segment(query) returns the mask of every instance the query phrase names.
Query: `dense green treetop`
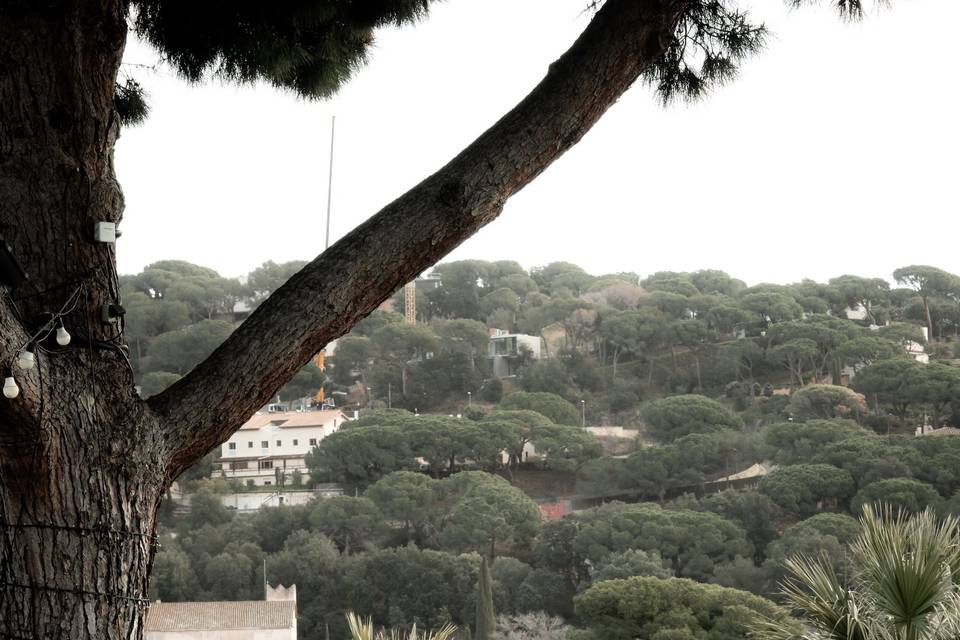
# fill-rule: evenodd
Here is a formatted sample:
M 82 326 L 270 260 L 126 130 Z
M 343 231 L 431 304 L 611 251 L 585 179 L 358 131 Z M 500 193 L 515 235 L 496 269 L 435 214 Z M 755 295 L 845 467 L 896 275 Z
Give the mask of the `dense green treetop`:
M 364 495 L 374 502 L 386 517 L 403 525 L 407 541 L 414 535 L 421 539 L 425 527 L 433 515 L 437 498 L 435 481 L 423 473 L 407 471 L 396 471 L 385 476 L 369 487 Z
M 855 492 L 854 478 L 848 471 L 826 464 L 801 464 L 780 467 L 762 479 L 759 485 L 759 491 L 769 497 L 782 509 L 787 513 L 799 517 L 810 516 L 820 510 L 823 504 L 831 505 L 834 509 L 843 508 Z
M 760 615 L 775 619 L 792 626 L 787 612 L 766 599 L 742 591 L 676 578 L 635 577 L 630 579 L 600 582 L 576 598 L 576 613 L 588 626 L 597 640 L 634 640 L 638 638 L 653 638 L 667 640 L 729 640 L 745 637 Z
M 945 295 L 954 290 L 958 286 L 957 276 L 938 268 L 927 265 L 911 265 L 896 269 L 892 274 L 898 284 L 903 284 L 915 290 L 922 296 L 928 296 L 936 294 Z
M 770 544 L 766 551 L 767 560 L 765 565 L 771 572 L 773 578 L 772 583 L 785 575 L 784 561 L 801 554 L 811 557 L 822 556 L 828 558 L 841 573 L 845 573 L 849 566 L 848 546 L 859 533 L 859 525 L 855 519 L 845 514 L 837 513 L 818 513 L 786 529 L 781 537 Z
M 521 491 L 499 476 L 481 472 L 463 472 L 442 480 L 438 489 L 446 514 L 438 526 L 440 544 L 446 549 L 458 552 L 474 551 L 495 556 L 499 548 L 524 548 L 530 544 L 540 527 L 540 512 L 535 503 Z
M 373 545 L 385 534 L 384 520 L 383 515 L 373 501 L 366 497 L 337 496 L 315 501 L 309 515 L 309 522 L 312 528 L 324 534 L 334 541 L 342 552 L 360 551 Z
M 459 555 L 411 546 L 405 546 L 360 554 L 343 582 L 324 594 L 323 598 L 338 598 L 340 606 L 368 613 L 381 623 L 415 622 L 425 627 L 436 627 L 451 620 L 460 625 L 473 622 L 475 607 L 474 595 L 480 561 L 476 554 Z M 342 610 L 336 613 L 342 618 Z M 318 639 L 324 635 L 316 634 Z
M 641 449 L 624 458 L 602 458 L 587 463 L 582 470 L 578 490 L 586 495 L 616 496 L 623 495 L 655 500 L 662 500 L 670 490 L 699 491 L 706 480 L 732 474 L 769 457 L 767 447 L 757 435 L 726 429 L 705 433 L 691 434 L 666 445 Z
M 810 461 L 819 453 L 825 445 L 855 436 L 868 436 L 872 434 L 852 420 L 809 420 L 805 422 L 785 422 L 773 424 L 764 428 L 763 435 L 765 440 L 774 450 L 774 461 L 779 464 L 793 464 Z
M 787 529 L 781 539 L 785 541 L 793 537 L 798 537 L 814 532 L 824 535 L 831 535 L 841 543 L 846 544 L 853 541 L 859 532 L 859 525 L 853 517 L 839 513 L 821 513 L 812 516 Z
M 260 302 L 282 286 L 292 276 L 306 265 L 308 261 L 296 260 L 278 264 L 269 260 L 248 274 L 246 286 L 249 290 L 254 303 Z
M 874 324 L 881 324 L 886 318 L 886 307 L 889 302 L 890 286 L 886 280 L 879 278 L 868 278 L 852 275 L 844 275 L 830 279 L 829 283 L 838 293 L 839 301 L 848 308 L 862 308 L 867 315 L 867 319 Z
M 555 394 L 542 392 L 515 392 L 505 396 L 499 406 L 504 410 L 528 410 L 536 412 L 557 424 L 576 426 L 580 425 L 580 416 L 577 407 Z
M 793 320 L 802 317 L 803 309 L 789 293 L 776 290 L 764 290 L 757 287 L 752 287 L 741 292 L 739 303 L 744 309 L 753 313 L 755 319 L 765 326 L 771 323 Z
M 700 395 L 683 395 L 664 398 L 648 403 L 642 411 L 649 435 L 661 441 L 668 442 L 689 434 L 713 431 L 726 428 L 735 429 L 743 428 L 742 421 L 733 412 L 717 401 Z
M 852 499 L 850 509 L 853 514 L 860 514 L 864 506 L 870 504 L 875 506 L 882 504 L 894 509 L 912 513 L 919 513 L 930 507 L 938 507 L 942 499 L 935 488 L 929 484 L 912 478 L 889 478 L 874 482 L 863 487 Z
M 811 384 L 798 389 L 790 398 L 789 410 L 792 415 L 800 419 L 829 419 L 855 417 L 866 410 L 866 404 L 863 396 L 846 387 L 826 384 Z
M 845 469 L 850 473 L 859 489 L 878 480 L 895 477 L 912 477 L 913 473 L 923 468 L 925 464 L 910 438 L 896 437 L 879 438 L 861 435 L 826 445 L 814 460 Z
M 871 364 L 877 361 L 908 357 L 902 345 L 897 341 L 877 335 L 865 335 L 849 340 L 839 345 L 832 354 L 843 364 L 856 368 Z
M 782 510 L 771 498 L 755 489 L 728 490 L 708 495 L 700 500 L 700 508 L 717 514 L 737 524 L 743 528 L 748 539 L 754 546 L 754 558 L 761 558 L 768 544 L 777 537 L 777 525 L 782 517 Z
M 665 565 L 658 551 L 644 551 L 637 549 L 629 549 L 624 551 L 612 553 L 596 565 L 590 579 L 594 584 L 600 581 L 622 579 L 637 576 L 650 576 L 660 578 L 673 577 L 673 571 Z
M 738 556 L 752 556 L 752 548 L 740 527 L 712 513 L 683 510 L 668 510 L 651 503 L 630 504 L 613 503 L 565 517 L 578 525 L 573 544 L 574 556 L 598 563 L 613 553 L 633 549 L 659 553 L 666 564 L 678 575 L 704 580 L 713 575 L 716 565 L 729 561 Z M 545 527 L 564 526 L 550 523 Z

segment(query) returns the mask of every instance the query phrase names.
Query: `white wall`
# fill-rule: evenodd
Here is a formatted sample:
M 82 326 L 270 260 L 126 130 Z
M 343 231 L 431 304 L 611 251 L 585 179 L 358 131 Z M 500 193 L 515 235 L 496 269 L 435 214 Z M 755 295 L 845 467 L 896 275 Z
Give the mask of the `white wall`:
M 269 425 L 257 430 L 252 429 L 239 431 L 233 434 L 228 441 L 221 445 L 221 458 L 240 457 L 306 454 L 325 437 L 333 433 L 334 429 L 331 423 L 323 426 L 295 427 L 283 428 Z M 236 444 L 236 449 L 230 449 L 230 443 Z M 263 440 L 269 444 L 266 448 L 262 447 Z M 315 441 L 314 445 L 309 444 L 311 440 Z
M 288 491 L 280 495 L 273 493 L 234 493 L 220 496 L 222 503 L 229 508 L 233 508 L 239 511 L 253 511 L 265 506 L 297 506 L 306 504 L 317 497 L 312 491 Z M 282 504 L 278 498 L 283 497 Z

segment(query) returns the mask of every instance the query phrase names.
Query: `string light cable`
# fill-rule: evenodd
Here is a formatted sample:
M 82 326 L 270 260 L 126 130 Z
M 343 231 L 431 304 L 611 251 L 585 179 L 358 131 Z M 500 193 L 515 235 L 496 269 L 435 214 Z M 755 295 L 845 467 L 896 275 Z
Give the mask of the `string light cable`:
M 62 318 L 71 313 L 77 308 L 81 295 L 85 288 L 85 282 L 81 281 L 77 288 L 71 293 L 57 312 L 47 314 L 51 317 L 16 350 L 12 360 L 6 368 L 4 381 L 2 389 L 4 396 L 9 399 L 14 399 L 19 395 L 20 389 L 15 380 L 14 371 L 15 367 L 25 370 L 32 369 L 35 365 L 35 351 L 40 351 L 49 352 L 40 345 L 56 331 L 56 342 L 62 346 L 69 344 L 71 337 L 64 327 Z M 31 345 L 35 350 L 30 351 Z M 21 314 L 16 310 L 17 316 Z
M 47 354 L 78 350 L 83 347 L 66 348 L 71 344 L 73 338 L 64 326 L 63 318 L 75 311 L 81 300 L 85 295 L 89 303 L 88 276 L 65 284 L 55 285 L 46 290 L 20 297 L 32 297 L 73 284 L 79 283 L 57 312 L 47 314 L 50 318 L 15 351 L 14 361 L 8 369 L 4 382 L 4 395 L 12 400 L 20 393 L 13 374 L 14 366 L 22 370 L 31 370 L 36 364 L 36 353 L 41 352 Z M 135 376 L 135 372 L 128 355 L 122 344 L 124 326 L 122 315 L 118 320 L 117 332 L 106 340 L 97 340 L 92 337 L 88 321 L 87 335 L 81 336 L 88 348 L 108 349 L 116 352 L 120 355 L 131 374 Z M 53 335 L 61 348 L 53 352 L 42 345 Z

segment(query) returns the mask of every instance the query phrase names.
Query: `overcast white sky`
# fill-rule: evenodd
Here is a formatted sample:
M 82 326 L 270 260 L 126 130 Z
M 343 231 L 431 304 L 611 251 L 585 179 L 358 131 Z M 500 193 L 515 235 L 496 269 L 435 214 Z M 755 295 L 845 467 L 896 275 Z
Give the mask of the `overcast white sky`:
M 843 24 L 826 7 L 787 11 L 780 0 L 743 0 L 775 33 L 766 51 L 745 65 L 740 79 L 697 105 L 662 108 L 647 87 L 635 86 L 576 147 L 508 203 L 502 216 L 447 258 L 514 259 L 529 267 L 560 259 L 578 263 L 591 272 L 722 269 L 750 283 L 824 279 L 845 273 L 888 278 L 896 266 L 923 262 L 960 273 L 956 225 L 960 136 L 955 29 L 960 20 L 960 3 L 953 0 L 902 0 L 860 24 Z M 335 240 L 436 169 L 522 98 L 586 25 L 585 0 L 451 0 L 436 5 L 429 19 L 418 26 L 380 32 L 369 65 L 331 102 L 307 102 L 265 86 L 188 85 L 168 72 L 126 67 L 149 91 L 152 113 L 144 125 L 124 131 L 115 157 L 127 204 L 118 251 L 120 272 L 132 274 L 156 259 L 178 258 L 209 266 L 228 276 L 242 275 L 267 260 L 310 259 L 322 250 L 331 114 L 337 116 L 331 237 Z M 152 64 L 157 58 L 145 45 L 130 41 L 126 61 Z

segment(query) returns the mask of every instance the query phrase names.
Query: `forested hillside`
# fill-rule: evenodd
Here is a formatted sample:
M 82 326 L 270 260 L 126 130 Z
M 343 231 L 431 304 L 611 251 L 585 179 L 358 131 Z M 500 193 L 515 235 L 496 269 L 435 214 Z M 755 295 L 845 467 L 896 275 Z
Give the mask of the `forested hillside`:
M 513 262 L 464 261 L 439 265 L 417 295 L 417 325 L 403 323 L 402 293 L 339 340 L 324 372 L 311 365 L 280 393 L 283 400 L 313 395 L 318 387 L 360 409 L 360 418 L 321 442 L 308 458 L 312 479 L 341 483 L 347 495 L 243 516 L 226 510 L 215 495 L 223 481 L 199 481 L 190 514 L 164 516 L 162 549 L 157 556 L 152 595 L 165 600 L 259 598 L 264 560 L 269 581 L 298 584 L 301 638 L 344 637 L 343 612 L 351 608 L 381 624 L 474 625 L 480 556 L 491 557 L 495 611 L 542 627 L 543 638 L 742 638 L 757 616 L 784 618 L 776 590 L 787 559 L 797 553 L 825 554 L 843 575 L 863 505 L 882 502 L 910 512 L 960 513 L 960 438 L 934 428 L 960 424 L 960 370 L 953 362 L 960 329 L 960 278 L 931 267 L 897 269 L 894 288 L 886 280 L 845 275 L 823 283 L 748 286 L 722 272 L 589 275 L 573 264 L 556 263 L 528 272 Z M 265 264 L 242 283 L 185 263 L 160 263 L 126 279 L 129 337 L 145 395 L 164 386 L 214 348 L 249 308 L 298 266 Z M 545 522 L 519 476 L 569 477 L 576 510 L 561 518 Z M 542 353 L 519 352 L 510 377 L 495 378 L 487 352 L 491 328 L 540 337 Z M 626 454 L 612 456 L 582 425 L 623 425 L 641 434 Z M 523 638 L 501 617 L 500 638 Z
M 359 406 L 384 406 L 455 413 L 472 400 L 496 404 L 505 389 L 553 393 L 586 410 L 588 424 L 639 425 L 641 403 L 663 395 L 697 393 L 730 399 L 750 422 L 764 419 L 752 399 L 770 396 L 776 388 L 797 388 L 813 382 L 841 382 L 843 371 L 855 371 L 851 385 L 869 401 L 870 424 L 884 431 L 913 420 L 950 421 L 950 394 L 955 375 L 950 365 L 960 332 L 960 278 L 927 265 L 905 267 L 893 273 L 896 288 L 883 279 L 843 275 L 822 284 L 807 280 L 791 285 L 760 284 L 750 287 L 721 271 L 704 270 L 692 273 L 657 272 L 643 279 L 633 272 L 593 276 L 571 263 L 556 263 L 526 271 L 516 262 L 459 261 L 438 265 L 432 272 L 441 286 L 417 287 L 417 325 L 402 323 L 403 292 L 394 297 L 393 311 L 377 310 L 337 342 L 327 377 L 308 364 L 280 394 L 282 401 L 311 395 L 323 384 L 329 393 L 363 385 Z M 175 260 L 150 264 L 141 274 L 123 277 L 126 332 L 143 395 L 150 396 L 178 378 L 218 345 L 239 321 L 304 263 L 264 264 L 241 280 L 226 278 L 209 269 Z M 487 352 L 491 328 L 544 337 L 543 359 L 519 356 L 514 377 L 502 382 L 492 377 Z M 934 366 L 920 369 L 912 364 L 904 347 L 923 345 Z M 899 383 L 919 376 L 927 382 Z M 923 327 L 932 339 L 924 345 Z

